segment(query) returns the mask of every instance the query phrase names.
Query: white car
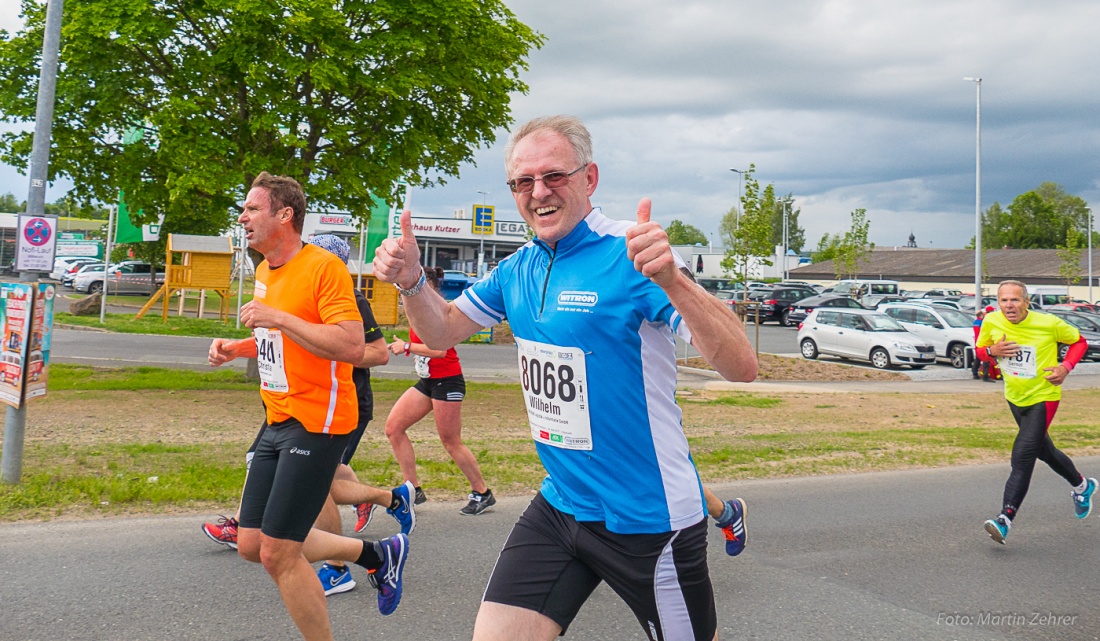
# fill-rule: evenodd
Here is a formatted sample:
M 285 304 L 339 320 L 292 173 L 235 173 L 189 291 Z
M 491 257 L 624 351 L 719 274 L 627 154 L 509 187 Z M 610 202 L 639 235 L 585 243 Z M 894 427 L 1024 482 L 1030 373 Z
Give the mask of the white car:
M 882 305 L 877 310 L 890 316 L 901 323 L 908 331 L 919 336 L 934 345 L 937 357 L 950 360 L 953 367 L 960 369 L 966 367 L 966 347 L 973 348 L 974 342 L 973 328 L 974 317 L 958 310 L 933 304 L 929 306 L 906 303 L 891 303 Z
M 98 262 L 98 258 L 88 257 L 59 257 L 55 259 L 53 271 L 48 274 L 50 278 L 60 281 L 66 273 L 76 272 L 73 267 L 88 263 Z
M 935 351 L 931 344 L 906 330 L 902 325 L 886 314 L 872 310 L 865 310 L 830 308 L 820 308 L 814 310 L 799 327 L 798 341 L 802 355 L 808 359 L 815 359 L 820 354 L 825 354 L 868 361 L 879 370 L 903 364 L 918 370 L 936 361 Z

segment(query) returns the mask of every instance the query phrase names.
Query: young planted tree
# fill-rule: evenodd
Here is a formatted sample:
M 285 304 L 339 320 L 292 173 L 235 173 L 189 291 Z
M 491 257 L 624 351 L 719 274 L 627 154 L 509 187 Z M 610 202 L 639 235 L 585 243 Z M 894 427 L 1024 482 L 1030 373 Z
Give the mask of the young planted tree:
M 868 241 L 870 223 L 867 218 L 865 209 L 860 208 L 851 212 L 851 228 L 845 232 L 842 239 L 836 248 L 833 260 L 836 276 L 838 280 L 845 277 L 852 278 L 858 276 L 858 267 L 859 261 L 873 250 L 874 244 Z
M 1075 229 L 1069 228 L 1066 233 L 1065 244 L 1058 246 L 1058 255 L 1060 260 L 1059 269 L 1059 276 L 1069 286 L 1077 284 L 1081 279 L 1081 266 L 1080 261 L 1085 239 L 1085 234 Z
M 771 243 L 771 223 L 770 216 L 774 203 L 774 191 L 770 185 L 762 195 L 758 182 L 754 177 L 755 165 L 751 165 L 745 174 L 744 191 L 741 200 L 741 213 L 738 217 L 734 208 L 725 215 L 719 227 L 727 250 L 720 266 L 728 273 L 736 273 L 743 285 L 747 283 L 749 271 L 754 263 L 770 265 L 774 247 Z

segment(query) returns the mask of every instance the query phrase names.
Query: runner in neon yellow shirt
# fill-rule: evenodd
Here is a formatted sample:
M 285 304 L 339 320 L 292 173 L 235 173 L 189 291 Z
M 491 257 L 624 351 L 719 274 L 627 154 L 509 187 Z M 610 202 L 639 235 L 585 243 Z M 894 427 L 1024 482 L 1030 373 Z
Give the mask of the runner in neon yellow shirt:
M 997 360 L 1003 373 L 1006 399 L 1019 428 L 1011 453 L 1011 473 L 1005 485 L 1002 514 L 984 523 L 985 529 L 994 541 L 1004 544 L 1013 520 L 1028 490 L 1036 460 L 1042 460 L 1074 487 L 1072 494 L 1077 518 L 1084 519 L 1091 511 L 1091 498 L 1097 487 L 1096 479 L 1083 477 L 1068 456 L 1055 447 L 1049 435 L 1049 428 L 1061 398 L 1061 384 L 1087 351 L 1087 343 L 1078 330 L 1056 316 L 1030 311 L 1026 284 L 1009 279 L 998 286 L 998 302 L 1000 309 L 985 316 L 976 344 L 978 358 L 985 361 Z M 1058 363 L 1058 343 L 1071 344 L 1063 363 Z

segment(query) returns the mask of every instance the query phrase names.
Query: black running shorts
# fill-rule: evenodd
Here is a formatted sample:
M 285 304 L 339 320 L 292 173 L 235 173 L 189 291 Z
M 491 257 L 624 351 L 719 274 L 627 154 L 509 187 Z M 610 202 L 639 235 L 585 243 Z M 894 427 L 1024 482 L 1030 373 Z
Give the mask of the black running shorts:
M 466 391 L 466 387 L 463 375 L 459 374 L 454 376 L 439 378 L 421 378 L 413 387 L 423 394 L 434 400 L 454 402 L 462 402 Z
M 246 481 L 241 506 L 240 526 L 246 528 L 260 528 L 262 533 L 273 538 L 303 542 L 321 509 L 328 494 L 335 471 L 350 435 L 333 435 L 308 432 L 296 418 L 281 422 L 270 424 L 259 437 Z
M 601 581 L 605 581 L 630 607 L 650 640 L 679 639 L 712 640 L 716 632 L 716 612 L 706 556 L 706 520 L 678 531 L 659 534 L 618 534 L 608 531 L 602 522 L 578 522 L 570 515 L 557 510 L 538 493 L 515 525 L 497 561 L 483 600 L 533 610 L 555 621 L 565 632 L 583 604 Z

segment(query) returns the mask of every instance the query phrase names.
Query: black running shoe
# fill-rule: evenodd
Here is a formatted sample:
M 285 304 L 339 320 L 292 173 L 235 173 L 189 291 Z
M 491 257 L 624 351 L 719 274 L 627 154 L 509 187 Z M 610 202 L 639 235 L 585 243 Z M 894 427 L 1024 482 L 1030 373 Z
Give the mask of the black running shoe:
M 480 514 L 496 503 L 495 498 L 492 493 L 490 488 L 483 494 L 475 491 L 470 493 L 468 497 L 469 501 L 467 505 L 459 511 L 464 515 L 476 515 Z

